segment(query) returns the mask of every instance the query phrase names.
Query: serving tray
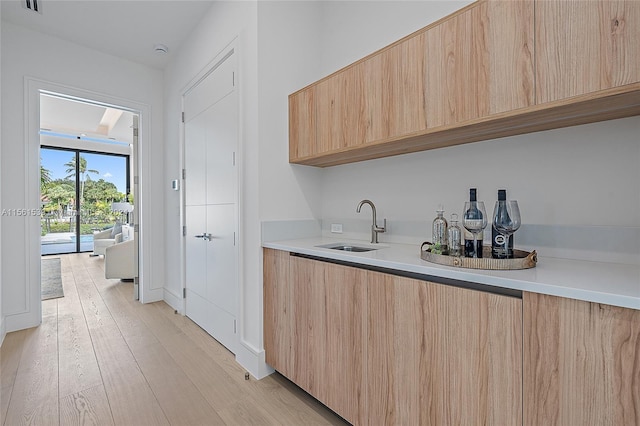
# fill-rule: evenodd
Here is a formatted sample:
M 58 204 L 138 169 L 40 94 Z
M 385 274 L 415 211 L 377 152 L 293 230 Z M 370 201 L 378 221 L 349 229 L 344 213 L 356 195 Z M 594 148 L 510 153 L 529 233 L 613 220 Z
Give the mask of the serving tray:
M 421 244 L 420 253 L 421 259 L 430 262 L 443 265 L 450 266 L 473 269 L 494 270 L 510 270 L 527 269 L 535 267 L 537 263 L 537 254 L 535 250 L 530 252 L 514 249 L 514 258 L 510 259 L 496 259 L 491 257 L 491 246 L 483 246 L 483 258 L 477 258 L 460 257 L 431 253 L 429 249 L 430 242 L 425 242 Z

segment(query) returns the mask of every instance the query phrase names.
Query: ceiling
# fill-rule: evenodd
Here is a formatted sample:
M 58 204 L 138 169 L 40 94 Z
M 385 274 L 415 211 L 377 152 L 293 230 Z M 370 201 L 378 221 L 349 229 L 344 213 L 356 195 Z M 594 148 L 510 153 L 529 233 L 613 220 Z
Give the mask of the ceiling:
M 2 11 L 2 20 L 42 33 L 70 41 L 92 49 L 123 58 L 157 69 L 163 69 L 175 54 L 206 11 L 213 4 L 211 0 L 50 0 L 37 0 L 42 14 L 24 8 L 21 0 L 0 0 Z M 42 95 L 41 100 L 41 130 L 77 136 L 85 135 L 90 138 L 111 139 L 131 143 L 133 114 L 126 111 L 120 113 L 107 107 Z M 167 54 L 159 54 L 153 49 L 156 44 L 165 44 L 169 49 Z
M 40 127 L 42 131 L 67 135 L 73 137 L 88 138 L 105 140 L 109 139 L 121 142 L 132 143 L 133 137 L 133 113 L 99 105 L 42 94 L 40 98 Z
M 38 0 L 42 13 L 33 12 L 22 7 L 22 0 L 1 0 L 2 20 L 43 33 L 77 43 L 93 49 L 159 69 L 164 68 L 213 2 L 209 0 L 76 0 Z M 163 55 L 155 52 L 154 47 L 158 44 L 164 44 L 169 48 L 169 52 Z

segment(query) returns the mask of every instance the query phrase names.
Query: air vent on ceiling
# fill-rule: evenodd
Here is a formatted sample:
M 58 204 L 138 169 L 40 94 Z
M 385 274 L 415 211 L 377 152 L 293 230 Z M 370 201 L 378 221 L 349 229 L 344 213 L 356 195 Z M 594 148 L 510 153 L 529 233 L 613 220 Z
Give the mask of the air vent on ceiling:
M 21 1 L 23 8 L 24 8 L 28 10 L 36 12 L 42 14 L 42 7 L 41 0 L 23 0 Z

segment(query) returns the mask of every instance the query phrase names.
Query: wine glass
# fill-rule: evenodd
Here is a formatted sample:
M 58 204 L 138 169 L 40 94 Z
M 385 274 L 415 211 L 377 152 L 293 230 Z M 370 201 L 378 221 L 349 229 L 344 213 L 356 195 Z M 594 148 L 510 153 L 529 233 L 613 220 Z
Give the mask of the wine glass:
M 493 225 L 498 232 L 504 237 L 504 250 L 502 254 L 506 258 L 513 258 L 513 252 L 509 248 L 509 238 L 514 232 L 518 230 L 521 224 L 521 218 L 518 204 L 516 200 L 508 200 L 504 201 L 496 201 L 493 218 Z
M 483 233 L 483 231 L 487 225 L 487 217 L 485 209 L 484 202 L 480 201 L 467 201 L 464 206 L 463 221 L 462 220 L 463 225 L 469 232 L 473 234 L 474 240 L 473 258 L 483 257 L 481 252 L 479 257 L 477 246 L 478 235 Z M 482 248 L 482 244 L 480 244 L 481 250 Z

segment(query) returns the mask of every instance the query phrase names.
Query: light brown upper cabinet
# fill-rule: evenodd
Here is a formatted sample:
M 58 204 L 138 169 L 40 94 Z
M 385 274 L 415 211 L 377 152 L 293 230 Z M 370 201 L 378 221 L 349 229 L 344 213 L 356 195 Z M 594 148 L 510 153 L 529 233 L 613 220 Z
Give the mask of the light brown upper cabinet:
M 436 128 L 461 123 L 502 112 L 514 110 L 532 105 L 534 85 L 532 57 L 533 53 L 533 1 L 482 1 L 461 13 L 427 30 L 425 34 L 426 45 L 424 46 L 426 62 L 424 69 L 425 88 L 426 118 L 428 128 Z
M 464 9 L 442 21 L 417 32 L 291 95 L 289 100 L 290 161 L 311 164 L 319 157 L 337 164 L 368 153 L 361 148 L 387 150 L 382 144 L 425 133 L 430 129 L 442 128 L 497 113 L 526 107 L 532 104 L 534 96 L 532 55 L 533 37 L 533 0 L 519 1 L 482 1 Z
M 536 95 L 538 103 L 544 103 L 640 82 L 640 2 L 633 0 L 578 0 L 550 1 L 536 1 L 535 7 L 536 17 Z
M 640 114 L 640 1 L 604 0 L 595 1 L 573 0 L 480 0 L 368 56 L 289 96 L 290 162 L 323 167 L 562 127 Z

